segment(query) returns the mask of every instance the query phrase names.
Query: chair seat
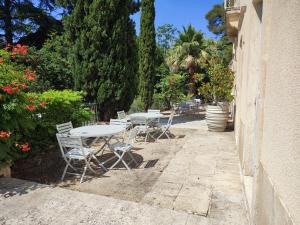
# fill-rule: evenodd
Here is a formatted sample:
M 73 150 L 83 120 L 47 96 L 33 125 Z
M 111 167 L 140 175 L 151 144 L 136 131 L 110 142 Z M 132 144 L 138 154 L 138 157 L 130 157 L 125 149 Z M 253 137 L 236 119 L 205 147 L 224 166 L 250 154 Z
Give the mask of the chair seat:
M 91 150 L 88 148 L 83 148 L 83 150 L 75 148 L 73 149 L 72 149 L 65 154 L 65 157 L 75 159 L 82 160 L 87 157 L 87 156 L 91 154 Z
M 119 151 L 126 152 L 130 151 L 133 147 L 132 145 L 126 143 L 118 142 L 117 143 L 111 144 L 110 143 L 109 148 L 113 149 L 115 151 Z
M 148 128 L 146 125 L 139 125 L 137 126 L 139 130 L 139 134 L 141 132 L 146 132 Z

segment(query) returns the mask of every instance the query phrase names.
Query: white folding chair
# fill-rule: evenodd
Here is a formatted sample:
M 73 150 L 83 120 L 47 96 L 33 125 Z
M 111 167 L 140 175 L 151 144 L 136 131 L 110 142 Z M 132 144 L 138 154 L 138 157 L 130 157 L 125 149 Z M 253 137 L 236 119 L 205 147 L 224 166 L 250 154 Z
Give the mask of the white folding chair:
M 126 119 L 126 114 L 124 110 L 120 111 L 117 112 L 118 118 L 120 120 Z
M 122 119 L 110 119 L 110 125 L 121 125 L 126 127 L 126 129 L 130 128 L 132 124 L 130 123 L 132 122 L 127 122 L 126 120 Z
M 130 171 L 131 170 L 128 164 L 129 164 L 133 161 L 136 165 L 138 164 L 131 152 L 131 151 L 133 148 L 133 144 L 137 135 L 139 131 L 139 127 L 135 127 L 129 131 L 129 134 L 127 138 L 122 142 L 118 142 L 111 144 L 108 145 L 109 149 L 114 153 L 117 158 L 117 161 L 108 169 L 112 169 L 121 162 L 126 168 L 126 169 Z M 126 154 L 128 154 L 132 160 L 132 161 L 127 164 L 124 159 L 123 159 Z
M 98 164 L 101 168 L 102 167 L 106 172 L 107 170 L 102 163 L 100 163 L 90 148 L 83 147 L 82 141 L 80 137 L 72 137 L 66 134 L 56 134 L 59 145 L 62 155 L 62 156 L 66 163 L 66 165 L 62 175 L 61 180 L 65 180 L 64 179 L 66 173 L 81 176 L 80 183 L 82 183 L 87 169 L 90 169 L 93 173 L 97 172 L 91 167 L 90 163 L 93 158 Z M 86 164 L 84 166 L 83 173 L 81 174 L 68 172 L 69 167 L 75 171 L 77 171 L 77 168 L 71 163 L 75 163 L 77 161 L 82 161 Z
M 59 134 L 70 134 L 70 130 L 74 129 L 73 128 L 72 122 L 71 121 L 66 123 L 56 125 L 57 130 Z M 86 138 L 82 140 L 84 144 L 84 146 L 88 146 L 87 141 L 88 143 L 89 138 Z M 95 138 L 93 142 L 92 143 L 92 144 L 90 142 L 90 146 L 91 145 L 95 143 L 98 139 L 99 138 Z M 88 124 L 83 124 L 86 125 Z
M 156 118 L 158 119 L 153 119 L 149 125 L 155 127 L 159 126 L 160 120 L 160 118 Z M 149 113 L 160 114 L 160 110 L 156 109 L 148 109 L 147 113 L 148 112 Z
M 168 139 L 170 139 L 170 132 L 169 130 L 172 124 L 172 123 L 175 113 L 176 112 L 172 111 L 168 120 L 168 121 L 166 125 L 161 125 L 159 129 L 161 129 L 158 131 L 162 133 L 155 139 L 158 140 L 164 135 L 167 136 Z
M 135 117 L 131 117 L 131 120 L 132 126 L 135 126 L 139 128 L 138 134 L 145 134 L 145 143 L 146 143 L 149 136 L 153 138 L 155 141 L 155 138 L 150 134 L 151 128 L 149 125 L 149 121 L 150 122 L 146 117 L 142 116 L 137 116 Z
M 59 134 L 69 134 L 70 130 L 73 129 L 73 126 L 71 121 L 66 123 L 56 125 L 57 130 Z

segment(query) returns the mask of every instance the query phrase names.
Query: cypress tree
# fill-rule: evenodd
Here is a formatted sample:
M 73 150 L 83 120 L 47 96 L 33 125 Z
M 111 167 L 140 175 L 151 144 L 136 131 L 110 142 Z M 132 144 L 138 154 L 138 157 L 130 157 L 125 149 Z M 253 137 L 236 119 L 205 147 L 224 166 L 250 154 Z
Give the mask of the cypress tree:
M 134 23 L 130 18 L 135 3 L 131 0 L 77 0 L 71 15 L 66 20 L 66 29 L 73 46 L 70 54 L 76 88 L 86 92 L 86 100 L 90 102 L 97 102 L 100 114 L 100 119 L 104 120 L 108 120 L 115 115 L 117 110 L 128 110 L 135 96 L 137 89 L 137 58 Z
M 142 0 L 141 5 L 141 11 L 142 9 L 140 22 L 141 30 L 140 28 L 139 57 L 139 64 L 140 86 L 140 93 L 142 101 L 144 105 L 144 109 L 147 110 L 151 106 L 152 102 L 154 89 L 155 71 L 155 54 L 156 50 L 155 31 L 154 21 L 155 19 L 155 13 L 154 0 Z

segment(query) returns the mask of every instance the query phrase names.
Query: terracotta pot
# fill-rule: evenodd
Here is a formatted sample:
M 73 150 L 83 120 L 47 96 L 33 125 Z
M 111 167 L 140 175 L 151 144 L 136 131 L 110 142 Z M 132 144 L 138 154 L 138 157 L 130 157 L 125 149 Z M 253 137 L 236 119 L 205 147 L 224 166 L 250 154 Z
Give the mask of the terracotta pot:
M 227 103 L 219 103 L 216 105 L 209 105 L 207 106 L 206 117 L 206 121 L 208 126 L 208 130 L 210 131 L 217 132 L 223 132 L 226 128 L 228 120 L 228 108 L 229 108 Z

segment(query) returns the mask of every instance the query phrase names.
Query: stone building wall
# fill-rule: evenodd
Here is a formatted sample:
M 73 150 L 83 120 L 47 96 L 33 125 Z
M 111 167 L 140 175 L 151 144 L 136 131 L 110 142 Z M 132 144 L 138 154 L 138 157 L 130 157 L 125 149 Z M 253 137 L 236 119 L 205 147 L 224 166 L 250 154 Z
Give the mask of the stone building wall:
M 231 35 L 234 45 L 234 56 L 233 65 L 236 75 L 235 83 L 236 107 L 235 123 L 236 141 L 240 156 L 241 165 L 244 175 L 252 177 L 253 183 L 251 184 L 252 198 L 248 200 L 249 207 L 253 224 L 260 225 L 273 225 L 300 224 L 300 27 L 299 23 L 300 13 L 300 0 L 248 0 L 241 3 L 236 34 Z

